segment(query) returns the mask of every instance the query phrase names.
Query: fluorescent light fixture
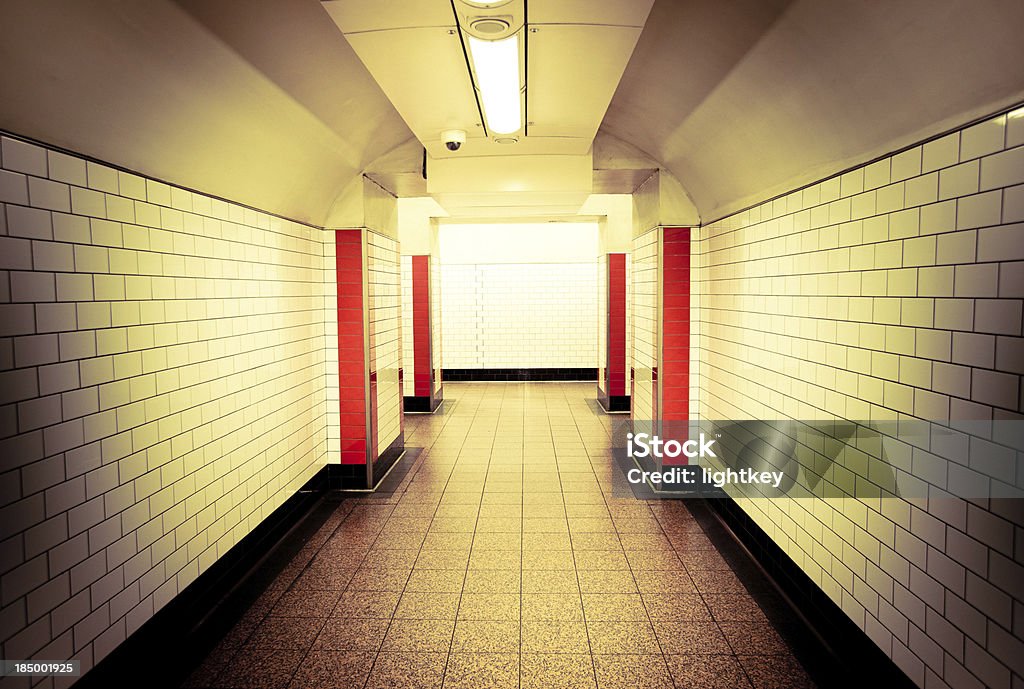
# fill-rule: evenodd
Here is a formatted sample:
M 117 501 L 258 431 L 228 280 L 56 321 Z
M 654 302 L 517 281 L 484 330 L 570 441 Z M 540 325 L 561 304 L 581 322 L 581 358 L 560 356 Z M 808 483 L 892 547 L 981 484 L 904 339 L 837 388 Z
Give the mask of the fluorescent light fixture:
M 483 40 L 468 35 L 470 52 L 476 74 L 484 114 L 489 129 L 495 134 L 509 134 L 519 131 L 522 126 L 520 90 L 519 51 L 517 34 L 494 42 Z

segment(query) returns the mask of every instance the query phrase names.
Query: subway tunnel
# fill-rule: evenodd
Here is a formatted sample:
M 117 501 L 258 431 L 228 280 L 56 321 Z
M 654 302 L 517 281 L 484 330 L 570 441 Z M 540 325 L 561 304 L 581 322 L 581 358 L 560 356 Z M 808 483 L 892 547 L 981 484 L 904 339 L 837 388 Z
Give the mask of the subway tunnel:
M 0 1 L 0 687 L 319 688 L 631 688 L 1024 687 L 1024 68 L 1024 4 L 1016 0 L 848 2 L 837 0 L 143 0 Z

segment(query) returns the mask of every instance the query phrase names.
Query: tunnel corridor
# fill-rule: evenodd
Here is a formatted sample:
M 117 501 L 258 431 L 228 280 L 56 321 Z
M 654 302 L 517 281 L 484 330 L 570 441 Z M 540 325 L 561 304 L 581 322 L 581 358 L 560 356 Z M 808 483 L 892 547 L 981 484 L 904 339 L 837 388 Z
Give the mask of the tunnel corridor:
M 1024 689 L 1024 69 L 1024 4 L 1018 0 L 386 0 L 0 0 L 0 689 L 202 689 L 557 687 Z

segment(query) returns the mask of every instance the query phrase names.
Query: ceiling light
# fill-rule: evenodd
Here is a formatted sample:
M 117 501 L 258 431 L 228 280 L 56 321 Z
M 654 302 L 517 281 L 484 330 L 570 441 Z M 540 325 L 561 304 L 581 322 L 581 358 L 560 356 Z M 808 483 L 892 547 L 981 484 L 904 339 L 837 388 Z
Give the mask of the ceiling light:
M 470 52 L 477 79 L 481 102 L 488 127 L 494 134 L 509 134 L 519 131 L 522 126 L 518 35 L 514 35 L 504 39 L 493 41 L 482 40 L 470 35 L 468 39 Z

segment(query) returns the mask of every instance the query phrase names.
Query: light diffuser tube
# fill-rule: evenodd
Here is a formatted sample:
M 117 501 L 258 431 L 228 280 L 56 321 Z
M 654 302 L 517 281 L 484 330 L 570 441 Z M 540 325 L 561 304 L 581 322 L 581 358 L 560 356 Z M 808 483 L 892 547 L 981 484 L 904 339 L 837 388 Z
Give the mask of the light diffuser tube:
M 518 36 L 514 35 L 507 38 L 495 41 L 484 41 L 469 35 L 469 48 L 476 74 L 483 108 L 488 127 L 495 134 L 509 134 L 519 131 L 522 125 L 521 114 Z

